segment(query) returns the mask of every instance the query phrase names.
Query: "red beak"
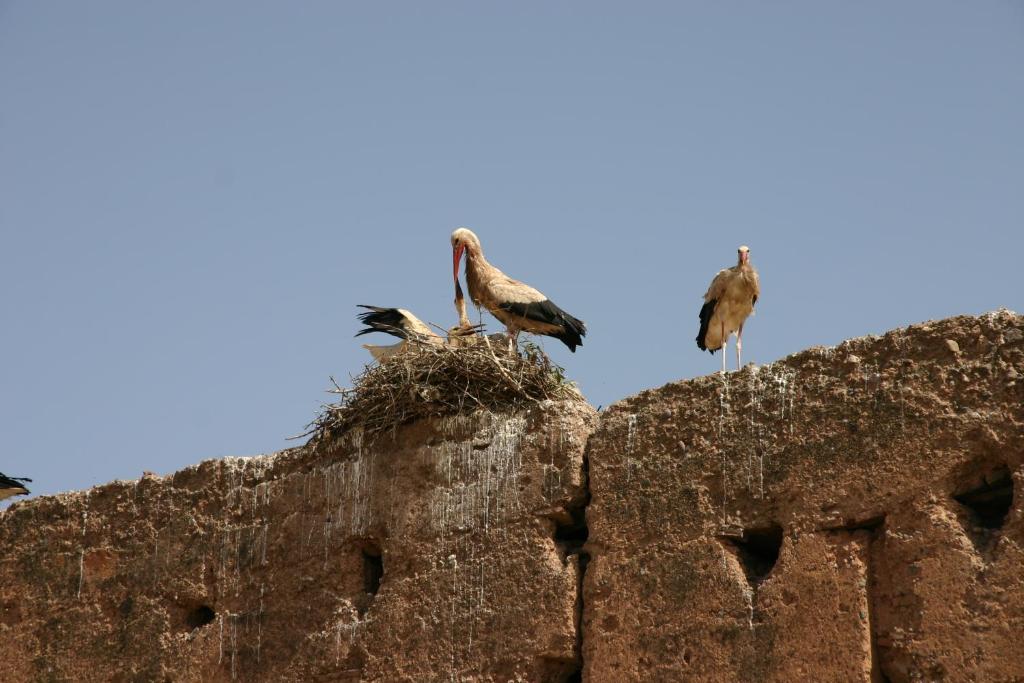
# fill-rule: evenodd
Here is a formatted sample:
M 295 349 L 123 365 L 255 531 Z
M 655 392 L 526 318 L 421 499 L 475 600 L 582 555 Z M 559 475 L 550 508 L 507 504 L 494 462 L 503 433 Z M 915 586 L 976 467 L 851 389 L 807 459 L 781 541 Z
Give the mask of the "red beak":
M 458 283 L 459 277 L 459 268 L 462 255 L 465 249 L 465 245 L 458 245 L 453 250 L 453 278 L 457 284 Z

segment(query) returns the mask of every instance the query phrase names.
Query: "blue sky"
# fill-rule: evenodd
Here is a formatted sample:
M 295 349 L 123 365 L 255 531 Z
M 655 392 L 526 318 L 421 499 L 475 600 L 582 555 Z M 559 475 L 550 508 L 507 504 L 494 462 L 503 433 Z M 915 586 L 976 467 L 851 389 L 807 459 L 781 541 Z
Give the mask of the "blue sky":
M 406 307 L 439 324 L 453 323 L 450 233 L 458 225 L 476 230 L 492 263 L 530 283 L 588 324 L 589 336 L 575 355 L 551 339 L 544 346 L 597 406 L 666 382 L 713 372 L 719 361 L 694 346 L 701 296 L 715 271 L 734 262 L 736 245 L 750 244 L 764 294 L 743 340 L 747 359 L 763 364 L 810 346 L 955 314 L 1024 307 L 1018 260 L 1024 235 L 1024 4 L 1005 2 L 283 3 L 0 2 L 0 472 L 35 478 L 34 492 L 49 493 L 177 469 L 206 458 L 268 452 L 287 446 L 325 400 L 329 374 L 344 379 L 368 359 L 354 335 L 356 303 Z

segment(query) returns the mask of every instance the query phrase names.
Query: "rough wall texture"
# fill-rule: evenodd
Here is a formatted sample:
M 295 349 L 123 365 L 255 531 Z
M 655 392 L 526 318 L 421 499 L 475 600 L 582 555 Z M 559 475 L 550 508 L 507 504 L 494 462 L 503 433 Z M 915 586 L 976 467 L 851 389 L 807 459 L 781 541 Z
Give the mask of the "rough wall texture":
M 1024 475 L 1024 318 L 999 313 L 941 321 L 805 352 L 768 366 L 667 385 L 620 402 L 598 417 L 582 403 L 550 404 L 524 414 L 423 421 L 371 445 L 351 433 L 330 452 L 289 451 L 273 456 L 207 462 L 174 474 L 21 503 L 0 514 L 0 656 L 6 681 L 232 681 L 730 681 L 1024 681 L 1024 518 L 1019 491 Z
M 1024 681 L 1024 529 L 1020 497 L 1024 451 L 1024 318 L 1003 312 L 978 318 L 956 318 L 804 352 L 762 368 L 667 385 L 621 402 L 607 411 L 589 443 L 591 504 L 588 510 L 591 560 L 586 574 L 583 639 L 584 681 L 700 680 L 705 681 Z
M 206 462 L 167 477 L 106 485 L 87 492 L 33 500 L 7 510 L 0 528 L 0 660 L 9 666 L 2 680 L 114 681 L 302 681 L 563 680 L 577 669 L 577 566 L 557 537 L 582 499 L 582 452 L 596 416 L 588 405 L 553 404 L 526 414 L 440 420 L 415 424 L 372 446 L 352 435 L 330 453 L 287 452 L 274 456 Z

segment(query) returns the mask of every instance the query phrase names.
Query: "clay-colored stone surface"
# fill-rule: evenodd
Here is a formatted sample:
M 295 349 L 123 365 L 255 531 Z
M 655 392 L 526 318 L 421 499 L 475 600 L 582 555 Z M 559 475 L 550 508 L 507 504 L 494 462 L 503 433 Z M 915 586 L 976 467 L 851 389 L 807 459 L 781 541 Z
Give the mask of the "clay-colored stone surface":
M 7 665 L 4 681 L 449 681 L 559 681 L 577 669 L 577 564 L 554 539 L 557 522 L 582 500 L 582 452 L 596 417 L 589 406 L 578 404 L 552 404 L 527 414 L 421 421 L 371 446 L 352 434 L 331 453 L 287 452 L 273 456 L 205 462 L 167 477 L 117 482 L 85 492 L 23 502 L 4 512 L 0 526 L 0 658 Z M 384 569 L 374 596 L 375 566 Z
M 1004 312 L 979 317 L 961 317 L 806 351 L 768 366 L 670 384 L 620 402 L 605 412 L 588 448 L 592 501 L 588 511 L 590 560 L 584 581 L 583 681 L 1024 681 L 1024 524 L 1021 507 L 1024 448 L 1024 318 Z
M 508 681 L 548 683 L 643 681 L 1024 681 L 1024 513 L 1019 492 L 1024 479 L 1024 317 L 1002 312 L 940 321 L 804 352 L 768 366 L 674 383 L 622 401 L 599 416 L 582 403 L 549 404 L 528 413 L 423 421 L 370 444 L 351 432 L 327 451 L 292 450 L 271 456 L 205 462 L 174 474 L 18 503 L 0 514 L 0 658 L 3 681 Z

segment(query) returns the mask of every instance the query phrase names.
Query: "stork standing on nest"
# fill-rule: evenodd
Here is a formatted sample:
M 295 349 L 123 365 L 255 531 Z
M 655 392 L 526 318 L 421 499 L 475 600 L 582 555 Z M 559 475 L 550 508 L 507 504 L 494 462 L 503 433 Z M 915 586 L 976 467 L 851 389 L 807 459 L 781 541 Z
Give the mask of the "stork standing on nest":
M 749 260 L 750 248 L 741 245 L 738 249 L 738 262 L 736 266 L 721 270 L 712 281 L 704 297 L 705 302 L 699 314 L 700 328 L 696 340 L 698 348 L 714 353 L 717 349 L 722 349 L 722 372 L 726 372 L 726 353 L 727 339 L 730 334 L 736 333 L 736 347 L 737 369 L 741 367 L 741 339 L 744 322 L 752 312 L 760 294 L 759 277 Z
M 406 309 L 358 305 L 368 311 L 358 314 L 359 320 L 368 327 L 355 334 L 359 336 L 374 332 L 383 332 L 402 339 L 399 343 L 391 345 L 363 345 L 377 361 L 383 361 L 404 350 L 410 341 L 436 345 L 447 343 L 453 346 L 461 346 L 469 343 L 479 330 L 480 326 L 468 325 L 468 317 L 463 325 L 450 328 L 446 339 L 437 334 L 425 323 Z
M 27 495 L 31 492 L 20 482 L 31 482 L 32 480 L 28 478 L 12 477 L 8 477 L 0 472 L 0 500 L 12 497 L 18 495 Z
M 561 309 L 535 288 L 509 277 L 485 259 L 478 236 L 466 228 L 459 228 L 452 233 L 453 263 L 458 302 L 459 271 L 462 255 L 466 254 L 466 279 L 470 297 L 477 306 L 485 308 L 506 326 L 512 345 L 516 345 L 519 331 L 550 336 L 560 340 L 573 352 L 582 344 L 582 337 L 586 335 L 586 328 L 584 323 Z

